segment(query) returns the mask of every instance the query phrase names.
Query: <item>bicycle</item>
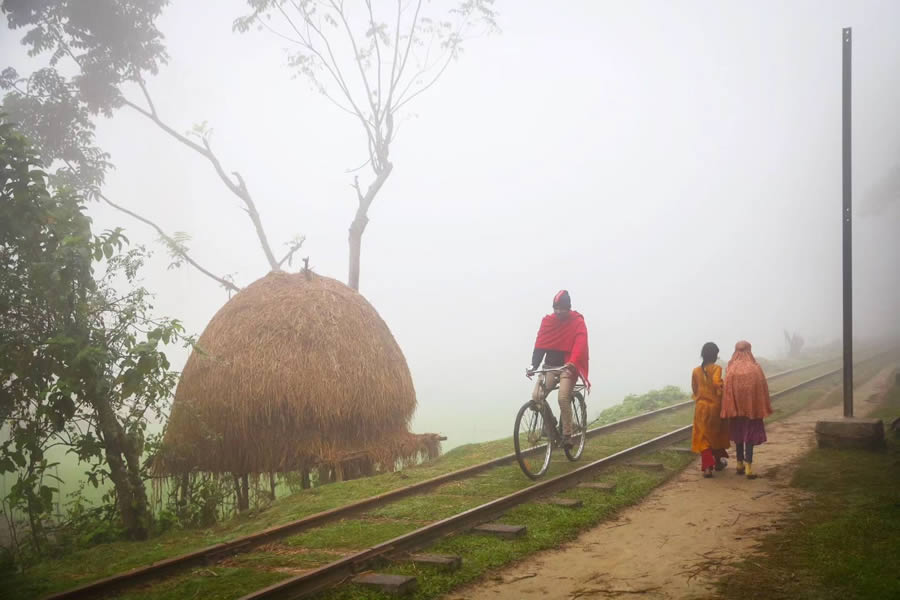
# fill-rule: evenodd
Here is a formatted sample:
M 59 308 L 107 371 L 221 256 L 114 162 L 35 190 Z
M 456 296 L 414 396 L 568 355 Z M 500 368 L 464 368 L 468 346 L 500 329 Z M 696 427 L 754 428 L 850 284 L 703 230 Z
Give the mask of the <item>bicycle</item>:
M 557 423 L 547 399 L 551 391 L 558 389 L 558 385 L 549 390 L 545 389 L 547 373 L 562 371 L 566 367 L 545 367 L 532 372 L 538 376 L 538 381 L 543 391 L 541 402 L 530 400 L 520 408 L 515 419 L 514 434 L 515 454 L 520 467 L 526 476 L 534 480 L 545 474 L 549 467 L 553 446 L 563 446 L 566 457 L 571 461 L 577 461 L 581 456 L 585 446 L 587 423 L 584 395 L 585 384 L 581 382 L 574 385 L 572 397 L 573 434 L 569 439 L 573 445 L 565 444 L 561 422 Z

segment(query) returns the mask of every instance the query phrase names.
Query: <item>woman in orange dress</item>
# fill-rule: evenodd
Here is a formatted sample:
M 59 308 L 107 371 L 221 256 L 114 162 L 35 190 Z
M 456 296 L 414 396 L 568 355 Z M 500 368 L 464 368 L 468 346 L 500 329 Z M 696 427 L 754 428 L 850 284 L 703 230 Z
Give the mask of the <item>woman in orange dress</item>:
M 714 470 L 721 470 L 725 465 L 724 458 L 728 457 L 727 450 L 730 446 L 728 425 L 720 416 L 723 389 L 722 370 L 716 363 L 719 350 L 715 343 L 707 342 L 701 350 L 702 363 L 692 371 L 692 387 L 695 406 L 692 434 L 692 451 L 701 455 L 701 468 L 704 477 L 712 477 Z

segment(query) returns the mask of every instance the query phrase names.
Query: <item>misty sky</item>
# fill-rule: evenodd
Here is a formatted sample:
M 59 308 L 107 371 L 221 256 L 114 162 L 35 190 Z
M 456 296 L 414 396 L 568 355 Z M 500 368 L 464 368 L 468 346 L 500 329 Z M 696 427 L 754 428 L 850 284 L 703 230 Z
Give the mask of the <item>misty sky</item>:
M 539 322 L 557 289 L 567 288 L 589 327 L 593 390 L 589 414 L 630 394 L 672 384 L 686 388 L 703 342 L 715 340 L 727 356 L 737 339 L 749 339 L 758 355 L 775 356 L 783 351 L 782 328 L 798 331 L 814 344 L 833 341 L 841 332 L 841 27 L 854 27 L 854 159 L 856 328 L 860 334 L 897 332 L 900 300 L 900 207 L 895 203 L 876 215 L 860 216 L 871 188 L 900 162 L 900 2 L 878 2 L 519 2 L 499 2 L 501 34 L 472 40 L 438 85 L 411 104 L 392 150 L 393 174 L 374 203 L 363 243 L 361 291 L 385 319 L 408 359 L 420 404 L 412 429 L 448 434 L 447 446 L 510 435 L 516 408 L 529 396 L 531 384 L 523 377 Z M 214 130 L 213 144 L 227 170 L 239 170 L 252 192 L 277 255 L 295 233 L 308 236 L 302 255 L 318 273 L 347 281 L 347 229 L 357 205 L 348 172 L 366 159 L 363 130 L 287 70 L 283 42 L 266 33 L 232 34 L 231 21 L 247 11 L 244 1 L 173 1 L 158 24 L 167 41 L 170 63 L 149 85 L 162 118 L 182 132 L 204 119 Z M 98 140 L 116 166 L 104 190 L 111 199 L 148 216 L 168 231 L 189 231 L 191 255 L 217 274 L 232 273 L 240 286 L 266 274 L 267 265 L 248 218 L 203 158 L 182 147 L 138 114 L 125 109 L 98 126 Z M 100 205 L 91 205 L 96 230 L 123 225 L 133 242 L 149 244 L 157 254 L 143 274 L 159 313 L 179 318 L 197 335 L 227 298 L 225 291 L 192 269 L 165 270 L 170 259 L 147 227 Z M 24 32 L 0 29 L 2 61 L 26 73 L 36 65 L 17 43 Z M 173 365 L 179 369 L 187 354 L 173 349 Z

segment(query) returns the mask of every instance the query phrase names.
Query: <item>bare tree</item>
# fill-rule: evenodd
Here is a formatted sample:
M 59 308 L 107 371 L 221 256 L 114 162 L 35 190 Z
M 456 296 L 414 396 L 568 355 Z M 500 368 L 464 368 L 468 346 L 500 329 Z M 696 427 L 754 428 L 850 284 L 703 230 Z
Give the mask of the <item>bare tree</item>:
M 368 222 L 368 210 L 393 170 L 390 154 L 391 144 L 396 140 L 400 113 L 410 102 L 433 86 L 462 51 L 464 42 L 472 36 L 497 30 L 493 0 L 468 0 L 452 5 L 443 12 L 434 8 L 436 4 L 419 0 L 398 0 L 394 3 L 366 1 L 350 3 L 340 0 L 247 0 L 253 12 L 233 22 L 235 31 L 246 32 L 256 26 L 292 44 L 293 51 L 288 60 L 289 66 L 308 78 L 316 90 L 337 107 L 358 122 L 365 135 L 366 161 L 354 171 L 369 166 L 373 177 L 362 187 L 356 175 L 353 180 L 357 206 L 349 231 L 349 264 L 348 285 L 359 290 L 361 242 Z

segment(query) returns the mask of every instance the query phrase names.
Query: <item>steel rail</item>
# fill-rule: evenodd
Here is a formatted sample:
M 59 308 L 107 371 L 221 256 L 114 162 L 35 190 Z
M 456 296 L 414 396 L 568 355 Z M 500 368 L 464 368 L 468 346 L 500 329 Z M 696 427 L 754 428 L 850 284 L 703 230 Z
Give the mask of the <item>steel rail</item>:
M 120 589 L 162 577 L 193 566 L 209 564 L 238 553 L 246 552 L 281 538 L 296 534 L 406 497 L 432 489 L 449 482 L 466 478 L 492 468 L 514 462 L 516 457 L 514 452 L 500 457 L 338 507 L 310 515 L 288 523 L 271 527 L 262 531 L 119 573 L 45 597 L 45 600 L 69 600 L 75 598 L 87 598 L 105 595 Z M 693 399 L 587 430 L 586 437 L 590 438 L 609 433 L 693 405 Z M 823 365 L 836 359 L 829 359 L 820 362 L 775 374 L 770 379 Z M 803 385 L 836 373 L 839 369 L 806 381 Z M 529 449 L 528 454 L 542 451 L 544 445 Z M 772 394 L 774 398 L 795 388 L 789 388 Z
M 773 380 L 777 379 L 819 366 L 832 362 L 840 361 L 842 357 L 839 356 L 828 359 L 819 362 L 797 367 L 776 373 L 767 377 L 770 382 Z
M 687 425 L 583 466 L 568 473 L 535 484 L 516 492 L 426 526 L 338 560 L 304 574 L 297 576 L 243 596 L 240 600 L 257 600 L 277 598 L 301 598 L 328 588 L 365 569 L 370 561 L 389 554 L 414 550 L 451 533 L 466 529 L 497 517 L 515 506 L 536 498 L 573 486 L 582 480 L 591 478 L 599 471 L 656 448 L 664 447 L 689 435 L 693 425 Z
M 573 486 L 582 480 L 594 476 L 597 472 L 651 450 L 666 446 L 689 436 L 693 425 L 687 425 L 588 464 L 565 474 L 532 485 L 521 490 L 389 540 L 365 550 L 349 555 L 306 573 L 285 580 L 243 596 L 239 600 L 292 599 L 303 598 L 338 584 L 366 569 L 372 561 L 393 554 L 419 549 L 448 534 L 468 529 L 498 516 L 515 506 L 536 498 Z M 795 385 L 771 394 L 773 400 L 842 372 L 842 367 L 813 377 Z M 687 406 L 693 402 L 689 401 L 624 420 L 631 423 L 648 419 L 647 415 L 655 415 Z M 620 427 L 620 421 L 591 431 L 596 432 L 611 426 Z M 883 355 L 879 354 L 859 362 L 867 362 Z

